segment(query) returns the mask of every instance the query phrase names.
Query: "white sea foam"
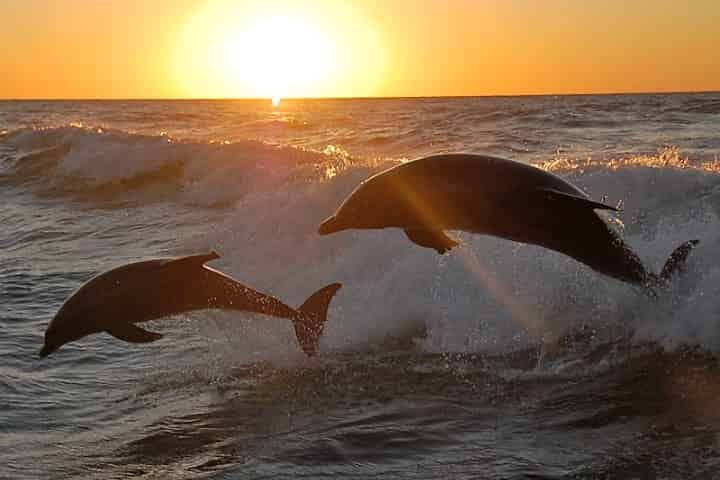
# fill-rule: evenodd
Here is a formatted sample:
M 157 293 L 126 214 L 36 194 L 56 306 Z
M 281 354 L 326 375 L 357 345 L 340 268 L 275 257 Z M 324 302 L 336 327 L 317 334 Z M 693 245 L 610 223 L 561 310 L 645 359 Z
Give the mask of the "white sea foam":
M 562 254 L 540 248 L 488 237 L 455 232 L 465 246 L 444 257 L 410 243 L 399 230 L 344 232 L 327 237 L 315 235 L 320 223 L 358 183 L 376 170 L 363 166 L 351 168 L 328 181 L 299 184 L 277 191 L 259 192 L 246 198 L 209 237 L 208 243 L 229 254 L 227 268 L 299 304 L 313 289 L 331 281 L 341 281 L 346 285 L 333 303 L 324 344 L 329 349 L 359 348 L 419 323 L 426 326 L 428 335 L 422 346 L 429 351 L 472 351 L 495 352 L 520 348 L 539 341 L 549 341 L 581 325 L 597 328 L 614 325 L 634 332 L 637 341 L 654 340 L 669 346 L 695 342 L 714 351 L 720 350 L 716 312 L 720 307 L 716 287 L 720 273 L 720 256 L 713 253 L 720 238 L 717 213 L 720 178 L 714 169 L 694 168 L 672 165 L 660 168 L 630 158 L 616 167 L 572 174 L 572 179 L 598 197 L 605 193 L 613 200 L 623 200 L 626 206 L 618 219 L 624 223 L 626 239 L 652 271 L 659 272 L 670 253 L 682 242 L 696 237 L 702 243 L 691 256 L 685 276 L 657 301 L 635 288 L 602 276 Z

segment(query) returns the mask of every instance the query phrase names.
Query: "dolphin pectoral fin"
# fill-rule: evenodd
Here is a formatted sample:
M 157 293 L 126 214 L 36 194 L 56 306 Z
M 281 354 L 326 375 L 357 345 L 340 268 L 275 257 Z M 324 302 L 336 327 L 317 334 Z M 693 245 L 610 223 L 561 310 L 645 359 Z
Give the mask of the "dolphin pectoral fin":
M 106 330 L 106 332 L 121 340 L 132 343 L 148 343 L 153 342 L 163 337 L 162 334 L 146 330 L 133 324 L 126 324 L 122 325 L 116 325 Z
M 441 230 L 411 229 L 405 229 L 404 231 L 408 238 L 414 243 L 421 246 L 435 249 L 439 254 L 443 254 L 455 247 L 460 243 L 448 236 Z
M 571 202 L 575 205 L 592 209 L 619 211 L 618 208 L 600 202 L 596 202 L 590 199 L 562 192 L 552 189 L 541 189 L 541 192 L 551 199 L 566 202 Z

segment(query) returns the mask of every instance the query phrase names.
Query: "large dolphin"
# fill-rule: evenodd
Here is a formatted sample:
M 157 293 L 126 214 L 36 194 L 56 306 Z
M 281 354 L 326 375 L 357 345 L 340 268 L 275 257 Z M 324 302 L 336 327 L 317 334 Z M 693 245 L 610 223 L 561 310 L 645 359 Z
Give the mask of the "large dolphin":
M 320 224 L 319 233 L 324 235 L 348 229 L 380 229 L 390 227 L 402 228 L 413 243 L 434 249 L 442 255 L 459 243 L 445 234 L 443 230 L 462 230 L 542 246 L 565 254 L 601 273 L 622 281 L 654 289 L 667 283 L 672 274 L 682 267 L 687 256 L 698 241 L 692 240 L 684 243 L 673 252 L 659 275 L 648 271 L 637 256 L 615 231 L 597 214 L 595 210 L 618 210 L 612 206 L 592 200 L 580 189 L 555 175 L 530 165 L 500 158 L 469 154 L 447 154 L 427 157 L 393 167 L 362 182 L 341 205 L 335 214 Z
M 138 323 L 190 311 L 206 309 L 229 309 L 290 319 L 293 323 L 298 342 L 308 357 L 317 353 L 319 339 L 323 329 L 329 303 L 342 284 L 336 283 L 324 287 L 311 296 L 297 309 L 288 306 L 274 297 L 258 292 L 215 269 L 205 266 L 206 262 L 220 257 L 216 252 L 204 254 L 176 258 L 147 260 L 117 267 L 92 278 L 67 299 L 48 326 L 40 356 L 45 357 L 63 345 L 91 334 L 105 332 L 127 342 L 145 343 L 157 340 L 163 335 L 140 328 Z

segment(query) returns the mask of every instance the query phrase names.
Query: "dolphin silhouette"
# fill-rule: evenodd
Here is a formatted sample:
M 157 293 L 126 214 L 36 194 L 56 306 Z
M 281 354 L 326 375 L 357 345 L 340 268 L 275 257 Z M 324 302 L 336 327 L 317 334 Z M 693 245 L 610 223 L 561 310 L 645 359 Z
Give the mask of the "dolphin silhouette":
M 334 214 L 320 225 L 319 233 L 324 235 L 348 229 L 379 229 L 393 227 L 402 228 L 410 240 L 420 246 L 432 248 L 442 254 L 459 245 L 457 241 L 445 234 L 443 230 L 458 230 L 488 235 L 540 246 L 563 253 L 605 275 L 626 282 L 654 289 L 667 283 L 674 273 L 682 269 L 688 255 L 699 240 L 691 240 L 680 245 L 671 255 L 659 275 L 647 270 L 638 257 L 614 230 L 597 214 L 595 210 L 618 210 L 612 206 L 590 199 L 582 190 L 557 176 L 531 165 L 495 157 L 469 154 L 447 154 L 427 157 L 396 166 L 365 180 L 347 197 Z
M 90 279 L 66 300 L 48 326 L 40 356 L 45 357 L 65 344 L 94 333 L 106 332 L 119 339 L 134 343 L 148 343 L 162 338 L 161 334 L 143 329 L 135 324 L 185 312 L 207 309 L 228 309 L 261 314 L 290 319 L 293 323 L 298 342 L 308 357 L 316 354 L 326 318 L 329 302 L 341 287 L 340 283 L 333 283 L 315 292 L 296 310 L 273 297 L 259 292 L 204 264 L 220 257 L 216 252 L 176 258 L 147 260 L 117 267 Z

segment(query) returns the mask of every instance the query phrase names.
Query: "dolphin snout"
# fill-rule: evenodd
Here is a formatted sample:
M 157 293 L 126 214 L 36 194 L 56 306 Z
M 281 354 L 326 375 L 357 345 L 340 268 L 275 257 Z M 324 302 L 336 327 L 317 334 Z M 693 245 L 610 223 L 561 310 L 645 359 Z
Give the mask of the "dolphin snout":
M 336 217 L 333 215 L 321 223 L 317 232 L 321 235 L 325 235 L 334 233 L 342 230 Z

